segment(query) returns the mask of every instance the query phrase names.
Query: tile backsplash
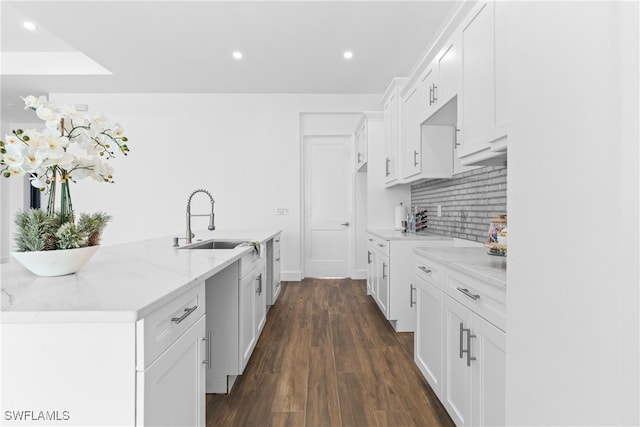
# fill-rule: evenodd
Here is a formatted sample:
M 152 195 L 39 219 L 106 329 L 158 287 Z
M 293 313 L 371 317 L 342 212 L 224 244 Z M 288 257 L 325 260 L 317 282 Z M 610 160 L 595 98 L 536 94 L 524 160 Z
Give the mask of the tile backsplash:
M 418 206 L 418 210 L 427 210 L 427 227 L 426 231 L 485 243 L 490 223 L 488 219 L 506 213 L 507 205 L 507 166 L 486 166 L 456 175 L 451 179 L 439 179 L 422 182 L 411 186 L 411 207 Z M 441 208 L 441 217 L 437 215 L 439 204 Z

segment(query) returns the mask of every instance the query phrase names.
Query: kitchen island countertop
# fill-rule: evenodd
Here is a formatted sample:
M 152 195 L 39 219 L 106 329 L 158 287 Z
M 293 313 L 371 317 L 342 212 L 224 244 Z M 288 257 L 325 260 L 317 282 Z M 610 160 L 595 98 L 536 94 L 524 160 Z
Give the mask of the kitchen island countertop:
M 504 289 L 506 286 L 506 277 L 507 261 L 506 257 L 488 255 L 485 247 L 441 247 L 433 248 L 422 247 L 413 249 L 417 255 L 426 257 L 445 266 L 483 281 Z
M 80 322 L 132 322 L 142 318 L 178 295 L 187 291 L 239 259 L 251 250 L 252 246 L 244 246 L 233 249 L 191 250 L 172 247 L 172 236 L 130 243 L 101 247 L 90 261 L 78 273 L 56 277 L 39 277 L 28 271 L 13 259 L 8 263 L 0 265 L 1 288 L 0 305 L 1 309 L 0 318 L 3 323 Z M 197 231 L 194 241 L 216 239 L 222 240 L 267 241 L 281 232 L 244 231 Z

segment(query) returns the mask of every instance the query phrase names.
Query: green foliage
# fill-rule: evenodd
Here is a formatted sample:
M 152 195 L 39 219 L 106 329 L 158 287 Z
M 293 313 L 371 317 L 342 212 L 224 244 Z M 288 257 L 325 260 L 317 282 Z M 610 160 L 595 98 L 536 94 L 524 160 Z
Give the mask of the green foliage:
M 99 244 L 100 238 L 102 231 L 106 225 L 111 220 L 111 216 L 104 212 L 97 212 L 99 213 L 90 214 L 82 213 L 78 221 L 78 230 L 84 233 L 88 236 L 88 246 L 93 246 Z
M 20 211 L 16 214 L 15 223 L 17 226 L 17 233 L 15 239 L 17 250 L 21 252 L 30 251 L 38 251 L 45 250 L 47 239 L 54 235 L 59 225 L 58 219 L 55 217 L 48 216 L 42 211 L 38 209 L 31 209 L 24 211 Z
M 71 221 L 66 223 L 62 224 L 55 234 L 57 249 L 72 249 L 87 246 L 88 242 L 88 234 L 80 230 Z
M 59 213 L 48 215 L 43 211 L 38 209 L 30 209 L 16 213 L 15 222 L 17 229 L 15 239 L 17 250 L 20 252 L 78 248 L 88 246 L 93 246 L 99 244 L 101 234 L 107 223 L 111 220 L 111 216 L 103 212 L 88 214 L 84 213 L 80 215 L 77 225 L 73 222 L 63 222 Z

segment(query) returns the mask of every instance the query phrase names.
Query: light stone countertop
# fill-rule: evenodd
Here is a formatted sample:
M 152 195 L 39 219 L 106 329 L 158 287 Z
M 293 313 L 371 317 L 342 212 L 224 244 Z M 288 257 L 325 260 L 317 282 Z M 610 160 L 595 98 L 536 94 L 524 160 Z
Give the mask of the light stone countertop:
M 452 236 L 446 236 L 428 232 L 410 233 L 404 233 L 404 232 L 392 229 L 371 229 L 366 232 L 384 240 L 403 240 L 407 241 L 424 240 L 437 240 L 452 241 Z
M 504 289 L 506 286 L 506 279 L 507 261 L 506 257 L 488 255 L 486 247 L 450 247 L 424 248 L 420 247 L 413 250 L 417 255 L 425 257 L 452 269 L 468 275 L 485 282 Z
M 56 277 L 42 277 L 34 275 L 12 258 L 8 263 L 0 265 L 1 288 L 0 303 L 1 311 L 0 316 L 1 322 L 9 323 L 30 322 L 133 322 L 141 318 L 225 268 L 253 249 L 250 245 L 228 250 L 191 250 L 174 248 L 172 236 L 130 243 L 101 247 L 83 268 L 75 274 Z M 224 240 L 267 241 L 281 232 L 247 231 L 197 231 L 193 241 L 215 239 Z

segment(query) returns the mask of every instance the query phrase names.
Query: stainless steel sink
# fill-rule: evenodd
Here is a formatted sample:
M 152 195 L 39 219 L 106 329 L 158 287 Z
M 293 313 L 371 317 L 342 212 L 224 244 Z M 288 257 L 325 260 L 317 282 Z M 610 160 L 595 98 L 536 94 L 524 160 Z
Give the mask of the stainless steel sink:
M 242 244 L 246 241 L 224 241 L 208 241 L 196 243 L 191 244 L 186 246 L 182 246 L 181 249 L 233 249 Z

